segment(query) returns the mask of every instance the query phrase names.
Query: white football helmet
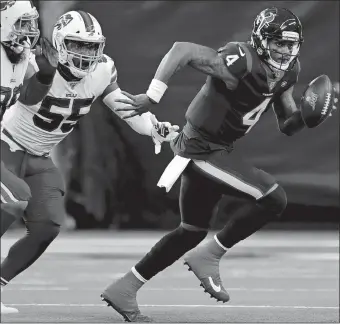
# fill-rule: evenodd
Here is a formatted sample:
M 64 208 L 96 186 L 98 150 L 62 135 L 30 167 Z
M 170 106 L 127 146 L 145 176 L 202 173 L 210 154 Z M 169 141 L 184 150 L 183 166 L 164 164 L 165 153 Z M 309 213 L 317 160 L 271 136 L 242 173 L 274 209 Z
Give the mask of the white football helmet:
M 36 8 L 34 6 L 31 1 L 21 1 L 11 0 L 4 1 L 0 0 L 1 18 L 1 43 L 6 46 L 11 46 L 13 43 L 19 46 L 33 48 L 39 38 L 40 32 L 38 26 L 38 21 L 39 15 Z M 23 38 L 27 39 L 27 45 L 22 44 Z
M 102 58 L 106 39 L 102 34 L 102 29 L 96 18 L 86 12 L 78 10 L 80 11 L 71 11 L 62 15 L 54 26 L 52 38 L 53 40 L 53 44 L 59 53 L 59 63 L 67 67 L 73 75 L 79 78 L 82 78 L 95 69 L 99 60 Z

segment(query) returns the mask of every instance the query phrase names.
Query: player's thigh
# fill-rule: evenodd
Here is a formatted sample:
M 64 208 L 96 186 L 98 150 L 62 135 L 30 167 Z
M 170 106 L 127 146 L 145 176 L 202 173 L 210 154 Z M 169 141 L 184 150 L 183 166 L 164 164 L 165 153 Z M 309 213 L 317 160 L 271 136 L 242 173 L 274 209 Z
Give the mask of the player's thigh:
M 51 221 L 59 225 L 63 223 L 65 218 L 64 197 L 64 185 L 62 177 L 59 171 L 56 167 L 53 167 L 25 178 L 31 189 L 32 195 L 25 212 L 25 218 L 29 221 Z
M 23 174 L 24 172 L 23 168 L 25 167 L 25 152 L 21 150 L 11 150 L 10 147 L 7 142 L 1 140 L 1 160 L 5 165 L 6 169 L 18 176 L 18 177 L 23 178 Z
M 28 201 L 31 196 L 31 192 L 29 187 L 27 183 L 22 179 L 17 176 L 6 168 L 5 164 L 1 160 L 1 203 L 15 203 L 19 201 Z
M 183 223 L 195 226 L 201 228 L 208 229 L 216 206 L 222 195 L 222 193 L 216 183 L 197 170 L 191 161 L 181 176 L 181 184 L 179 201 L 180 205 L 181 219 Z
M 262 170 L 255 167 L 246 161 L 246 159 L 239 155 L 225 151 L 218 151 L 211 155 L 207 161 L 201 161 L 195 160 L 194 162 L 196 167 L 197 167 L 211 179 L 215 182 L 219 183 L 220 187 L 224 194 L 229 194 L 241 197 L 246 197 L 253 198 L 257 200 L 263 197 L 273 190 L 278 186 L 274 177 Z

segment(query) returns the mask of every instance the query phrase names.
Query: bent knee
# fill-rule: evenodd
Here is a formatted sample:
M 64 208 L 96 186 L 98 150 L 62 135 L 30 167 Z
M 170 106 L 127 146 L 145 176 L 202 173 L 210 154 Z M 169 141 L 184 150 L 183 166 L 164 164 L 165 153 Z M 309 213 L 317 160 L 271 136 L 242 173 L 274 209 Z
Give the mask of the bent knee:
M 48 242 L 49 243 L 51 242 L 59 235 L 60 231 L 60 225 L 58 225 L 52 222 L 53 221 L 50 221 L 46 222 L 26 222 L 26 224 L 29 234 L 32 235 L 36 236 L 40 241 Z
M 208 229 L 199 227 L 185 223 L 182 222 L 178 228 L 177 229 L 178 232 L 187 237 L 192 241 L 198 244 L 200 242 L 207 236 L 208 230 Z
M 264 208 L 265 208 L 276 215 L 279 216 L 282 214 L 285 209 L 287 205 L 287 197 L 285 191 L 282 187 L 278 185 L 275 189 L 263 197 L 257 200 L 257 203 Z

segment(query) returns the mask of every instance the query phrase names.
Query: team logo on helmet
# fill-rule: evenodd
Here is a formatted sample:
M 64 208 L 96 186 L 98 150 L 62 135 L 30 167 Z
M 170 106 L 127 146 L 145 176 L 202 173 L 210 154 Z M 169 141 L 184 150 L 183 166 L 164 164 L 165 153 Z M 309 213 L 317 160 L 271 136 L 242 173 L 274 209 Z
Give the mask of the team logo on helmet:
M 60 29 L 68 25 L 73 19 L 72 15 L 71 14 L 67 14 L 60 17 L 60 18 L 55 25 L 55 26 L 57 29 L 58 30 L 62 30 Z
M 258 25 L 256 29 L 256 33 L 259 33 L 264 26 L 268 27 L 270 23 L 274 21 L 276 15 L 272 12 L 268 12 L 262 11 L 258 16 L 256 21 L 256 25 Z
M 0 10 L 3 11 L 11 7 L 15 4 L 16 0 L 1 0 L 0 3 Z

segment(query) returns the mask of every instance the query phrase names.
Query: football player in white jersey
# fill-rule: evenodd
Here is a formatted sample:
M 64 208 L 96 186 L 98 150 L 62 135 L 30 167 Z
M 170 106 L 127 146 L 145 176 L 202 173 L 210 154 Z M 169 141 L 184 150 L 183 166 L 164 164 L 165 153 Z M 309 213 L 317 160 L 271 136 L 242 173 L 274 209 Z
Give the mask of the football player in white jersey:
M 38 19 L 39 15 L 36 9 L 30 1 L 12 1 L 0 1 L 1 19 L 1 43 L 0 47 L 1 53 L 1 83 L 0 120 L 1 122 L 5 110 L 14 104 L 18 99 L 27 104 L 35 104 L 41 101 L 48 91 L 51 85 L 56 69 L 58 61 L 58 53 L 46 39 L 41 38 L 41 46 L 37 46 L 36 51 L 36 63 L 39 67 L 39 73 L 27 75 L 31 50 L 38 40 L 40 33 L 38 26 Z M 1 237 L 15 220 L 21 216 L 28 203 L 31 194 L 28 185 L 21 179 L 4 166 L 6 165 L 1 160 Z M 16 309 L 4 306 L 1 302 L 1 314 L 18 312 Z M 1 292 L 4 281 L 1 278 Z
M 61 16 L 53 28 L 53 43 L 59 54 L 59 64 L 50 91 L 43 101 L 33 105 L 28 105 L 19 101 L 4 114 L 1 145 L 2 155 L 5 165 L 21 178 L 29 185 L 32 196 L 25 211 L 24 221 L 27 228 L 27 234 L 10 248 L 8 255 L 1 265 L 1 274 L 3 282 L 7 283 L 37 260 L 57 236 L 65 215 L 63 202 L 64 186 L 61 175 L 50 157 L 51 150 L 70 133 L 80 118 L 88 113 L 92 104 L 99 97 L 112 111 L 124 105 L 114 101 L 118 98 L 126 98 L 119 88 L 117 81 L 117 70 L 112 59 L 103 53 L 105 39 L 98 21 L 89 13 L 81 11 L 70 11 Z M 162 141 L 171 141 L 177 134 L 178 126 L 173 126 L 169 123 L 159 123 L 153 114 L 147 113 L 126 120 L 131 127 L 140 134 L 151 136 L 159 152 Z M 39 70 L 32 57 L 32 65 Z

